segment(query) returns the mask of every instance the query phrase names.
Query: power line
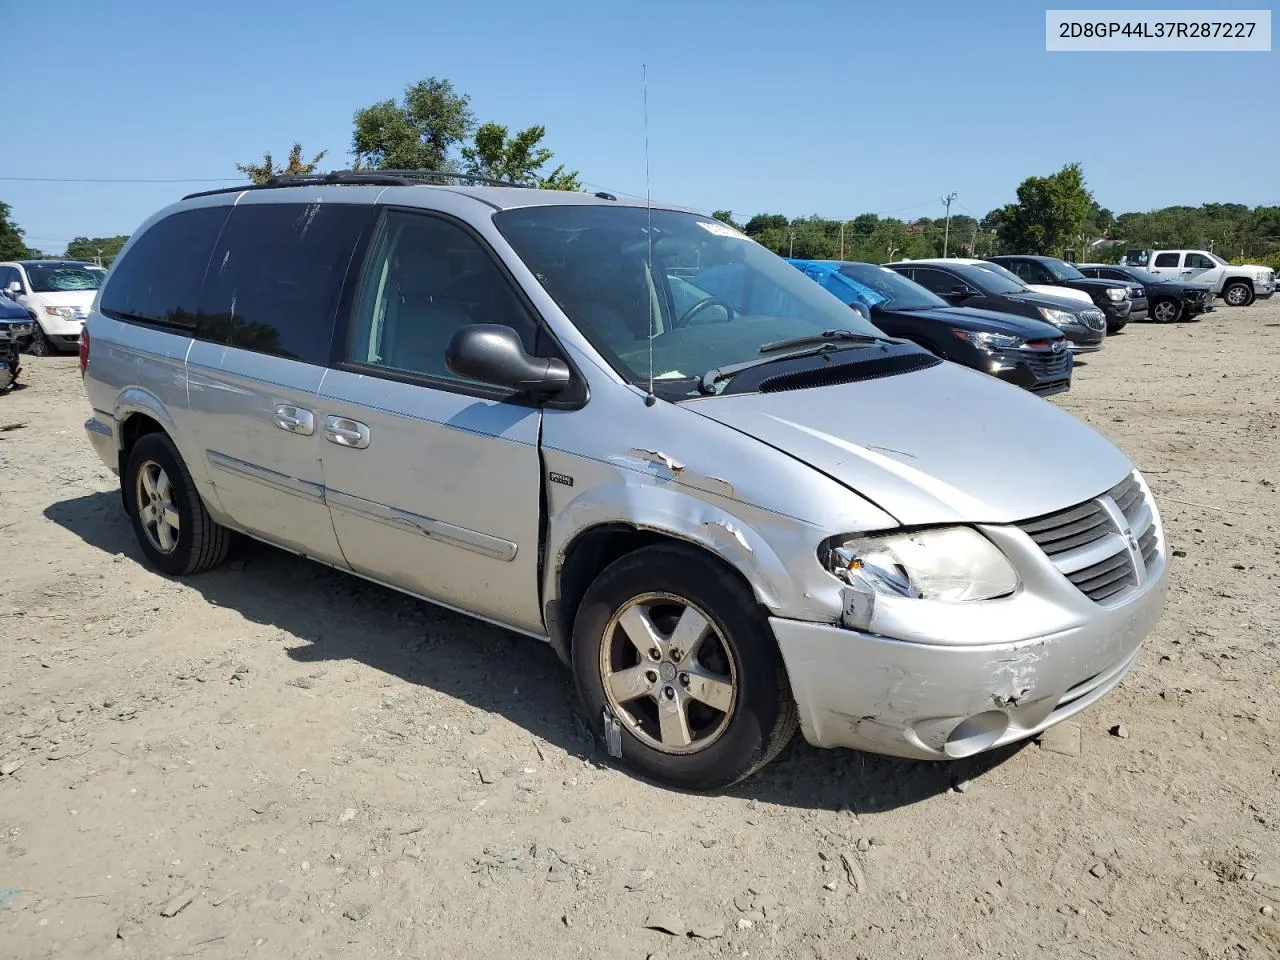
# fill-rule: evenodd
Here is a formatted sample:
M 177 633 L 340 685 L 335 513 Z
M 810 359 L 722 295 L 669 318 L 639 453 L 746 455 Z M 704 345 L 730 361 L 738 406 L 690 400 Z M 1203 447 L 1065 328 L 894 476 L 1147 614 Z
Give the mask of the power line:
M 240 178 L 68 178 L 0 176 L 0 181 L 11 182 L 74 183 L 129 184 L 187 184 L 248 182 Z

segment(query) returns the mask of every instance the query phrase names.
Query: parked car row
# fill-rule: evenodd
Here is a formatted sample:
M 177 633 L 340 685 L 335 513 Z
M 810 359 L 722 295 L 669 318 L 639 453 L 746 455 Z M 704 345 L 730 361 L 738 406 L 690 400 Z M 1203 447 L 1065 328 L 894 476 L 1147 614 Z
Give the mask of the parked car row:
M 1232 265 L 1211 251 L 1189 250 L 1129 250 L 1121 260 L 1121 266 L 1143 268 L 1151 275 L 1165 279 L 1206 285 L 1214 295 L 1221 297 L 1228 306 L 1246 306 L 1258 299 L 1268 299 L 1276 293 L 1276 273 L 1271 268 L 1258 265 Z

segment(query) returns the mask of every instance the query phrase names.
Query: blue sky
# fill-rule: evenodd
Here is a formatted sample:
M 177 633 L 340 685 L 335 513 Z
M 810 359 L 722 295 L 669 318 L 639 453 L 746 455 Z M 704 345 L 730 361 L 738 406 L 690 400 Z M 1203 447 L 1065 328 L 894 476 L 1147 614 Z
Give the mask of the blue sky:
M 652 196 L 704 209 L 841 217 L 869 211 L 909 218 L 942 215 L 941 195 L 957 191 L 957 211 L 981 214 L 1011 199 L 1019 180 L 1079 160 L 1100 203 L 1117 211 L 1207 201 L 1280 204 L 1280 54 L 1051 54 L 1044 51 L 1044 4 L 1021 2 L 737 2 L 443 3 L 369 1 L 366 9 L 333 0 L 296 4 L 62 0 L 56 18 L 33 3 L 12 4 L 5 14 L 5 87 L 14 92 L 0 156 L 0 177 L 236 178 L 235 164 L 271 151 L 281 159 L 295 138 L 310 152 L 327 149 L 326 165 L 348 166 L 353 112 L 431 74 L 446 78 L 471 96 L 476 117 L 517 127 L 543 122 L 551 149 L 590 184 L 639 195 L 644 189 L 641 64 L 648 63 Z M 72 236 L 125 234 L 156 209 L 201 184 L 35 183 L 0 179 L 0 192 L 33 247 L 58 253 Z

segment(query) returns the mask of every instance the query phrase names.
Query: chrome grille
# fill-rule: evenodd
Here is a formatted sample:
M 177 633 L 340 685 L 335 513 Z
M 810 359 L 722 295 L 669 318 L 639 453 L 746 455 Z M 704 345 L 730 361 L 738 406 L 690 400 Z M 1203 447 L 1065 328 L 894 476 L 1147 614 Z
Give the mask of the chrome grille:
M 1080 312 L 1079 316 L 1083 324 L 1093 330 L 1101 330 L 1105 329 L 1106 321 L 1105 315 L 1101 310 L 1095 309 L 1087 309 Z
M 1162 561 L 1160 531 L 1155 521 L 1155 515 L 1136 474 L 1132 474 L 1121 483 L 1097 498 L 1067 509 L 1018 524 L 1073 585 L 1096 603 L 1117 602 L 1142 584 Z

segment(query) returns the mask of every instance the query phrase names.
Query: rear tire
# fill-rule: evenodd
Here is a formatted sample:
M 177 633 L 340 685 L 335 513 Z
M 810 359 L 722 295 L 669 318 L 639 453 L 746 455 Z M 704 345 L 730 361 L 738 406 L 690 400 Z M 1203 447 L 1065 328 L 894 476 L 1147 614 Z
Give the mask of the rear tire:
M 1250 305 L 1254 299 L 1254 292 L 1251 285 L 1242 281 L 1235 281 L 1228 284 L 1223 290 L 1222 299 L 1228 306 L 1241 307 Z
M 605 712 L 616 718 L 621 729 L 621 759 L 646 777 L 677 788 L 700 791 L 721 788 L 745 778 L 772 760 L 787 745 L 798 725 L 798 715 L 778 648 L 751 592 L 737 576 L 692 547 L 664 543 L 631 552 L 608 566 L 589 587 L 574 622 L 572 659 L 577 687 L 588 723 L 597 736 L 605 736 Z
M 209 570 L 226 558 L 233 532 L 214 521 L 206 509 L 188 471 L 171 439 L 165 433 L 155 432 L 140 437 L 130 451 L 122 482 L 126 505 L 139 543 L 151 566 L 168 575 L 182 576 Z

